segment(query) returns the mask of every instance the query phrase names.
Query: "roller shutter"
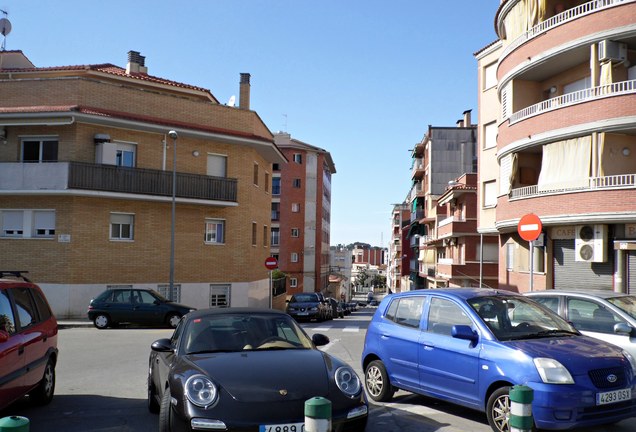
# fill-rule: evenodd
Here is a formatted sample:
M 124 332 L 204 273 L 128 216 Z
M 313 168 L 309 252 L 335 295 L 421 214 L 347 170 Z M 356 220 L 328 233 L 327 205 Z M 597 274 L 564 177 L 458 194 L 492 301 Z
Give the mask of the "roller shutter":
M 568 239 L 566 240 L 554 240 L 554 289 L 560 289 L 564 290 L 573 289 L 613 289 L 613 254 L 608 254 L 608 258 L 607 262 L 601 263 L 591 263 L 575 261 L 575 239 Z
M 628 255 L 628 259 L 627 276 L 626 278 L 627 282 L 627 289 L 630 294 L 636 294 L 636 251 L 630 251 Z

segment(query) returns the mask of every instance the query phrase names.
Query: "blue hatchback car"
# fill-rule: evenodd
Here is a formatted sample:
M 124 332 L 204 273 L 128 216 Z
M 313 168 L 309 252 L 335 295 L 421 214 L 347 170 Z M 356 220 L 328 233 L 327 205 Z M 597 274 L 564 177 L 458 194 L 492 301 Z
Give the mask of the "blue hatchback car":
M 510 407 L 509 392 L 512 386 L 525 385 L 533 389 L 532 414 L 536 428 L 561 430 L 616 422 L 636 415 L 636 364 L 632 356 L 617 346 L 580 334 L 574 327 L 548 309 L 527 297 L 509 291 L 474 288 L 419 289 L 384 297 L 367 330 L 362 358 L 365 386 L 368 395 L 375 401 L 389 401 L 396 390 L 401 389 L 450 402 L 485 412 L 492 430 L 500 432 L 509 430 Z

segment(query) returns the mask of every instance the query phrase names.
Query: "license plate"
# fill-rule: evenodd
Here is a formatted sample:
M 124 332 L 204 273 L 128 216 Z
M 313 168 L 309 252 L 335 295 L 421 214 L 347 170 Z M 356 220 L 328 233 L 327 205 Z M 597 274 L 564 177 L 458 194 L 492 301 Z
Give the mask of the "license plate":
M 298 315 L 301 316 L 307 316 L 308 314 L 308 312 L 299 312 Z
M 596 405 L 601 405 L 619 402 L 631 399 L 631 388 L 626 388 L 628 389 L 624 389 L 607 392 L 601 393 L 597 393 L 596 398 Z
M 260 425 L 259 432 L 304 432 L 305 428 L 303 423 L 287 423 L 289 424 L 267 425 Z

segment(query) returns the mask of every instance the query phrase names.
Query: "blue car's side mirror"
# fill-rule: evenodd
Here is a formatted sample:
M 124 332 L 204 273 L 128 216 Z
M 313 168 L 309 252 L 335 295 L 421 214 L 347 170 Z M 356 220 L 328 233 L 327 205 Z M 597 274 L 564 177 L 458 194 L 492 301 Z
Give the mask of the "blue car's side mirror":
M 478 341 L 478 333 L 474 331 L 470 326 L 464 325 L 453 325 L 451 332 L 452 337 L 460 339 L 467 340 L 474 342 Z

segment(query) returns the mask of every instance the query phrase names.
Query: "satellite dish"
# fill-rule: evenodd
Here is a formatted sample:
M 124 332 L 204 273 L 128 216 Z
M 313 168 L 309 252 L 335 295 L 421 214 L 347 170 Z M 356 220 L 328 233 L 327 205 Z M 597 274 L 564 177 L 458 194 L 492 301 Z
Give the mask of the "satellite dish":
M 3 19 L 0 19 L 0 33 L 5 37 L 10 33 L 12 28 L 11 24 L 9 20 L 5 18 L 1 18 Z
M 227 104 L 228 106 L 233 107 L 235 106 L 236 95 L 232 95 L 229 100 Z

